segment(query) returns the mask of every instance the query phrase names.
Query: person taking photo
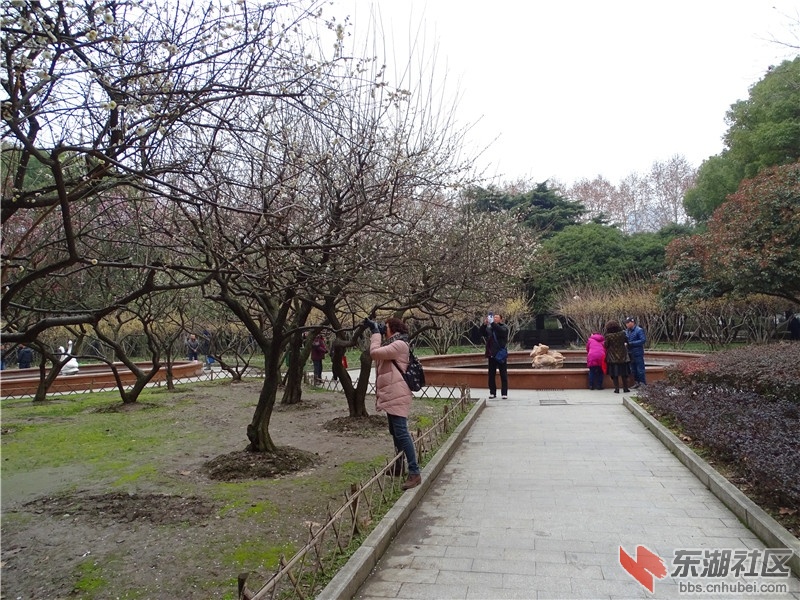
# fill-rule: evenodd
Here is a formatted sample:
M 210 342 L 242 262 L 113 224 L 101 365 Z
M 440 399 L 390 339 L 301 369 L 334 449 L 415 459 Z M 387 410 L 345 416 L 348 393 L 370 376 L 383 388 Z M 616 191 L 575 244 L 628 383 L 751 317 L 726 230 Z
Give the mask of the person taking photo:
M 488 360 L 488 376 L 489 398 L 494 399 L 497 393 L 496 376 L 498 369 L 500 374 L 502 400 L 508 397 L 507 348 L 509 332 L 508 328 L 503 322 L 502 314 L 491 314 L 491 319 L 487 317 L 480 329 L 481 336 L 485 339 L 486 345 L 485 355 Z
M 403 376 L 409 364 L 410 346 L 407 326 L 402 320 L 394 317 L 386 320 L 384 325 L 365 318 L 364 324 L 370 331 L 370 355 L 376 362 L 376 410 L 387 412 L 389 431 L 392 437 L 396 453 L 403 452 L 408 466 L 408 477 L 401 488 L 406 490 L 419 486 L 422 481 L 413 441 L 408 428 L 408 418 L 412 403 L 413 395 Z M 402 470 L 395 471 L 396 476 L 402 474 Z

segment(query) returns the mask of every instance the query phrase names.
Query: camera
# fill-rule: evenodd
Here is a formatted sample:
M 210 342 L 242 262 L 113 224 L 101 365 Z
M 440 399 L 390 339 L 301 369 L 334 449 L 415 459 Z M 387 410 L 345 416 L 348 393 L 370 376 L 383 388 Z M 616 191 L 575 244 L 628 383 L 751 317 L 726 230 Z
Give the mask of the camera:
M 385 335 L 386 331 L 386 326 L 384 322 L 378 322 L 377 324 L 379 332 L 381 335 Z

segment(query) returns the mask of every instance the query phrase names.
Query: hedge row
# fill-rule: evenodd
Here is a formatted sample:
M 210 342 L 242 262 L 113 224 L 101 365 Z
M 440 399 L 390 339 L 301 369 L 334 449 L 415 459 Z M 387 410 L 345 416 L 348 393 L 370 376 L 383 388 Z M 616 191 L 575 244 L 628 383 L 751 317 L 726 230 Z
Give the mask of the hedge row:
M 800 509 L 800 372 L 800 344 L 775 344 L 751 349 L 725 351 L 690 361 L 671 369 L 666 380 L 639 390 L 641 398 L 657 417 L 667 417 L 678 425 L 683 433 L 709 449 L 715 458 L 735 465 L 756 493 L 778 507 Z
M 800 343 L 780 343 L 765 345 L 755 345 L 709 354 L 699 358 L 679 364 L 667 370 L 666 377 L 671 385 L 681 386 L 697 383 L 734 390 L 749 391 L 767 398 L 789 400 L 800 404 Z

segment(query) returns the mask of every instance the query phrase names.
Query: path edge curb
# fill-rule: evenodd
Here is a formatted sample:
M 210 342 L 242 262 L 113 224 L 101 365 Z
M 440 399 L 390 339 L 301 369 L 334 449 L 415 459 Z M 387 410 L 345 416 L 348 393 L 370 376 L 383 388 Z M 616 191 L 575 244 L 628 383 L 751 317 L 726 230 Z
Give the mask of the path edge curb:
M 796 576 L 800 577 L 800 541 L 718 472 L 637 403 L 626 397 L 623 401 L 623 405 L 641 422 L 720 500 L 769 548 L 787 548 L 794 551 L 789 563 L 791 569 Z
M 404 493 L 386 514 L 380 522 L 322 591 L 316 596 L 316 600 L 343 600 L 353 598 L 393 539 L 401 529 L 443 468 L 450 459 L 486 405 L 486 399 L 480 398 L 422 471 L 422 485 Z

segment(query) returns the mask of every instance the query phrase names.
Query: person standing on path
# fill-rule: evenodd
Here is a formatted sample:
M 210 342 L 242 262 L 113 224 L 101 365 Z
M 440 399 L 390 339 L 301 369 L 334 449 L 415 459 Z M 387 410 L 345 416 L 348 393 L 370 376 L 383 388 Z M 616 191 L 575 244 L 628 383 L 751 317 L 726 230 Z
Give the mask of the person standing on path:
M 311 353 L 311 357 L 313 365 L 314 375 L 314 384 L 318 385 L 322 383 L 322 367 L 323 360 L 328 352 L 323 334 L 318 334 L 312 342 Z
M 606 350 L 606 355 L 608 374 L 614 383 L 614 393 L 619 393 L 619 379 L 622 378 L 624 392 L 629 392 L 628 383 L 628 377 L 630 373 L 629 360 L 629 356 L 627 346 L 627 337 L 618 321 L 612 320 L 607 322 L 605 328 L 604 343 Z
M 365 318 L 364 325 L 371 331 L 370 344 L 370 355 L 376 362 L 376 410 L 387 412 L 389 431 L 392 436 L 396 452 L 404 452 L 408 467 L 408 477 L 401 488 L 406 490 L 419 486 L 422 481 L 413 441 L 408 429 L 407 421 L 413 398 L 411 391 L 403 376 L 409 364 L 410 349 L 408 331 L 405 323 L 397 318 L 388 318 L 384 326 Z M 387 338 L 382 341 L 382 328 Z
M 587 366 L 589 370 L 589 390 L 602 390 L 605 371 L 604 366 L 606 363 L 606 350 L 604 344 L 604 336 L 598 332 L 594 332 L 589 338 L 586 345 L 587 355 Z
M 628 351 L 630 356 L 632 373 L 635 380 L 633 387 L 634 389 L 646 384 L 644 353 L 644 347 L 646 340 L 646 336 L 644 330 L 636 324 L 635 318 L 631 316 L 626 319 L 626 333 L 628 345 Z
M 18 366 L 20 369 L 24 369 L 31 368 L 34 356 L 32 349 L 24 344 L 20 344 L 18 350 L 17 349 Z
M 200 348 L 200 341 L 197 339 L 196 334 L 192 333 L 187 340 L 186 343 L 188 358 L 188 360 L 194 361 L 198 361 L 198 355 Z
M 499 369 L 500 374 L 502 399 L 507 399 L 508 391 L 507 358 L 507 347 L 509 332 L 508 328 L 502 321 L 502 314 L 491 314 L 491 321 L 488 316 L 479 330 L 486 341 L 486 348 L 485 355 L 488 360 L 488 375 L 489 399 L 496 399 L 496 374 Z

